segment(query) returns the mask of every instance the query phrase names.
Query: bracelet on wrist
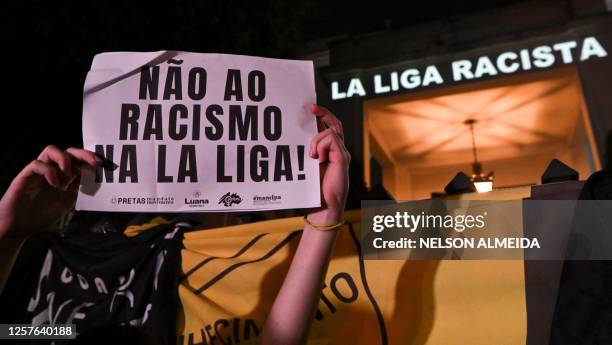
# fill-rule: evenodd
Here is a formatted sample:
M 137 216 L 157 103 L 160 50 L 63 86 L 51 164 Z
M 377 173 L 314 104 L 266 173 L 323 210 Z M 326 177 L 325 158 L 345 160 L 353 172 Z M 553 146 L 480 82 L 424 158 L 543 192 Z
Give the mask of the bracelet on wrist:
M 335 224 L 328 224 L 330 225 L 324 224 L 314 224 L 310 222 L 307 218 L 307 216 L 304 216 L 304 220 L 305 224 L 306 224 L 315 229 L 315 230 L 324 231 L 334 230 L 340 227 L 346 223 L 345 219 Z

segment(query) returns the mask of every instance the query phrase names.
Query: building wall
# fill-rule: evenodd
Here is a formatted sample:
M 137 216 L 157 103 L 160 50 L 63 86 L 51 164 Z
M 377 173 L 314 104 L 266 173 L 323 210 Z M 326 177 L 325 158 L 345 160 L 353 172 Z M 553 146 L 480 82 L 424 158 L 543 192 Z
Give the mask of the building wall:
M 330 85 L 333 80 L 370 76 L 381 71 L 404 66 L 424 66 L 436 63 L 445 64 L 460 58 L 472 58 L 476 56 L 508 50 L 518 50 L 540 44 L 550 44 L 567 40 L 579 40 L 584 37 L 595 35 L 608 52 L 612 54 L 612 17 L 602 1 L 548 1 L 521 3 L 508 7 L 470 15 L 443 22 L 434 22 L 396 31 L 383 32 L 361 37 L 351 37 L 328 45 L 330 64 L 317 69 L 319 102 L 329 108 L 343 121 L 346 133 L 346 144 L 353 157 L 353 164 L 359 167 L 351 171 L 362 171 L 366 160 L 363 156 L 363 101 L 372 96 L 332 100 Z M 612 89 L 612 63 L 609 55 L 604 58 L 590 60 L 583 63 L 574 63 L 578 68 L 595 141 L 597 145 L 595 154 L 604 161 L 606 138 L 612 129 L 612 103 L 608 92 Z M 449 173 L 442 173 L 440 178 L 430 190 L 438 190 L 446 184 L 439 184 L 443 178 L 447 183 Z M 364 177 L 352 174 L 353 183 L 361 183 Z M 402 177 L 401 169 L 396 169 L 393 174 Z M 581 150 L 575 147 L 574 155 Z M 384 180 L 390 180 L 388 173 Z M 537 167 L 541 172 L 545 167 Z

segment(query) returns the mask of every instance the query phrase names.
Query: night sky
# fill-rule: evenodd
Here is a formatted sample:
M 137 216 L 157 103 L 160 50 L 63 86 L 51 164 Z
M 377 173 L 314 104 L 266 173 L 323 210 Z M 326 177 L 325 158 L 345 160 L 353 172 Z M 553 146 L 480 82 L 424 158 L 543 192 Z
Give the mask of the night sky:
M 81 112 L 83 83 L 93 56 L 98 53 L 108 51 L 150 51 L 168 49 L 201 52 L 215 52 L 290 58 L 300 54 L 306 41 L 338 35 L 356 35 L 385 29 L 390 23 L 390 29 L 395 30 L 416 23 L 453 17 L 519 1 L 503 0 L 471 1 L 467 0 L 413 2 L 380 1 L 270 0 L 242 1 L 217 0 L 213 1 L 191 0 L 177 2 L 152 0 L 144 2 L 99 0 L 95 1 L 43 1 L 3 1 L 0 7 L 0 40 L 4 48 L 1 55 L 2 65 L 4 111 L 2 129 L 3 147 L 0 158 L 4 164 L 0 172 L 0 189 L 4 190 L 14 175 L 49 143 L 64 148 L 81 145 Z

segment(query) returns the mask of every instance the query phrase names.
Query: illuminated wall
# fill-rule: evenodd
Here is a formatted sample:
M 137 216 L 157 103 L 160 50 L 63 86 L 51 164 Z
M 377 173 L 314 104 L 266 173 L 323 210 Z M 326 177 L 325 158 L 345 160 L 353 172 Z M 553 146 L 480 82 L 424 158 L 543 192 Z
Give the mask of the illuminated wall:
M 381 98 L 364 102 L 364 160 L 373 156 L 383 167 L 383 185 L 397 200 L 430 198 L 432 192 L 440 192 L 459 170 L 471 174 L 473 158 L 470 130 L 463 122 L 469 118 L 477 120 L 474 133 L 479 161 L 483 163 L 484 172 L 495 170 L 494 187 L 499 188 L 535 184 L 539 183 L 541 175 L 550 161 L 556 157 L 576 169 L 584 179 L 601 166 L 599 161 L 580 82 L 575 68 L 565 67 L 547 71 L 516 76 L 404 95 Z M 369 164 L 365 164 L 364 175 L 369 183 Z

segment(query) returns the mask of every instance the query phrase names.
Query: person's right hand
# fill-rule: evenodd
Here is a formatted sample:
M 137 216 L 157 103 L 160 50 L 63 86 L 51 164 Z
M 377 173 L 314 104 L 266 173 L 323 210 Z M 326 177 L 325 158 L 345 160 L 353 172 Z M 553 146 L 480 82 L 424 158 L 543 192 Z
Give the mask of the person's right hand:
M 26 234 L 34 230 L 43 229 L 50 226 L 73 208 L 75 204 L 79 183 L 80 165 L 100 166 L 103 161 L 92 152 L 83 149 L 71 148 L 63 151 L 52 145 L 45 148 L 36 160 L 27 165 L 14 179 L 0 201 L 0 239 L 9 231 L 17 230 Z

